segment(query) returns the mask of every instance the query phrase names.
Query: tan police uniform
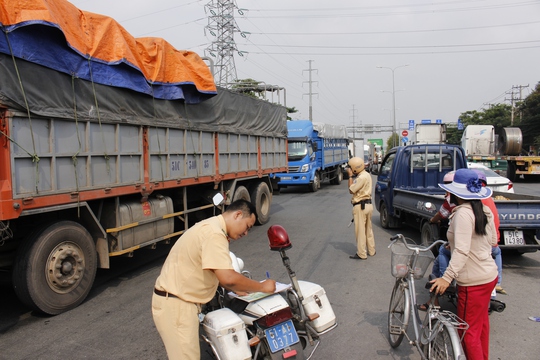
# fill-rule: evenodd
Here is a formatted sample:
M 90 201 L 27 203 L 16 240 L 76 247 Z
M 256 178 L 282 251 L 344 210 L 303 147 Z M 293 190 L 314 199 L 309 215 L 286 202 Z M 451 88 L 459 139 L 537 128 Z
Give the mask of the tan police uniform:
M 376 252 L 371 220 L 373 211 L 373 205 L 371 204 L 372 184 L 371 175 L 364 170 L 363 170 L 354 178 L 352 183 L 349 188 L 350 192 L 352 193 L 353 215 L 357 245 L 357 254 L 361 259 L 366 259 L 368 255 L 373 256 Z
M 189 229 L 180 237 L 172 248 L 155 283 L 155 288 L 152 300 L 152 314 L 157 329 L 165 345 L 169 359 L 200 359 L 199 334 L 199 317 L 201 304 L 207 303 L 213 298 L 219 284 L 218 278 L 211 269 L 233 269 L 229 253 L 229 244 L 226 232 L 226 225 L 222 214 L 199 222 Z

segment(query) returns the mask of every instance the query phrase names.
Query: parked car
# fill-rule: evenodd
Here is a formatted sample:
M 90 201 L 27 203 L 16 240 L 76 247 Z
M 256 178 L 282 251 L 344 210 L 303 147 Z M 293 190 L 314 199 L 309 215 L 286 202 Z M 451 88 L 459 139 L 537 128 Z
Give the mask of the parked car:
M 509 179 L 498 174 L 484 165 L 480 163 L 474 162 L 468 162 L 468 168 L 473 169 L 477 169 L 483 171 L 486 177 L 487 183 L 487 187 L 491 188 L 493 191 L 514 193 L 513 183 Z
M 481 164 L 492 170 L 498 174 L 502 176 L 506 176 L 507 168 L 507 162 L 506 160 L 496 159 L 493 159 L 489 160 L 477 160 L 473 162 L 476 163 Z

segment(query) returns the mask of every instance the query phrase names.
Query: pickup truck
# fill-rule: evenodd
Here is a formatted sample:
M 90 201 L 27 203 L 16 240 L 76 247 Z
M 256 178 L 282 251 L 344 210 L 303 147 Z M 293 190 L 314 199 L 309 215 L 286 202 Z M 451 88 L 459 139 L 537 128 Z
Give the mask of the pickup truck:
M 377 178 L 375 189 L 375 205 L 380 214 L 380 220 L 382 228 L 397 228 L 404 224 L 415 227 L 420 231 L 422 244 L 427 245 L 440 238 L 444 239 L 448 224 L 444 222 L 437 224 L 430 224 L 429 219 L 434 216 L 444 201 L 445 191 L 438 186 L 447 172 L 468 166 L 464 149 L 456 145 L 422 144 L 394 148 L 388 152 L 376 174 Z M 499 213 L 501 238 L 499 244 L 502 250 L 512 250 L 519 253 L 534 252 L 540 249 L 540 197 L 528 195 L 494 192 L 493 196 Z

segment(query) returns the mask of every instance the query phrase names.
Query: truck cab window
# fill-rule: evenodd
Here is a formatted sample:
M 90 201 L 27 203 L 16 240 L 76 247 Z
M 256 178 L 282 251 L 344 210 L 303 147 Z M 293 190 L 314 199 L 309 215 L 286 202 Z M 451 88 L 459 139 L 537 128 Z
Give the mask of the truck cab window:
M 381 167 L 380 174 L 383 175 L 387 175 L 390 173 L 392 166 L 392 164 L 395 158 L 395 154 L 390 154 L 385 160 Z
M 313 152 L 311 146 L 308 146 L 308 143 L 304 141 L 289 141 L 288 144 L 288 160 L 291 161 L 295 161 L 303 159 L 309 152 L 309 156 Z

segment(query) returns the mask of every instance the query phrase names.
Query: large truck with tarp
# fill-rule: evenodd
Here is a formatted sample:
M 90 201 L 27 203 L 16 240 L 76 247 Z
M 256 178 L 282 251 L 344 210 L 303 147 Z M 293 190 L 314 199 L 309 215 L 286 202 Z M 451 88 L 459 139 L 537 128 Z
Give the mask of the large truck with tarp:
M 1 0 L 0 26 L 3 32 L 0 38 L 0 271 L 11 272 L 15 291 L 22 302 L 34 310 L 54 315 L 75 307 L 83 301 L 91 289 L 97 268 L 109 269 L 111 257 L 135 255 L 140 247 L 155 248 L 159 243 L 174 240 L 193 224 L 213 214 L 212 196 L 219 192 L 226 196 L 225 206 L 235 199 L 244 198 L 256 205 L 258 224 L 269 221 L 272 192 L 277 180 L 271 175 L 287 170 L 286 108 L 216 87 L 209 66 L 194 52 L 176 50 L 161 38 L 135 39 L 112 19 L 80 10 L 65 0 L 27 1 Z
M 279 188 L 285 188 L 289 186 L 307 186 L 310 191 L 315 192 L 319 189 L 322 181 L 329 180 L 331 184 L 339 185 L 343 178 L 343 166 L 348 162 L 349 156 L 348 150 L 349 140 L 345 126 L 312 122 L 308 120 L 287 121 L 288 139 L 288 172 L 275 174 L 280 179 L 278 183 Z

